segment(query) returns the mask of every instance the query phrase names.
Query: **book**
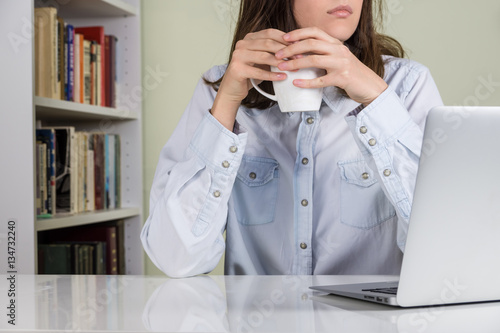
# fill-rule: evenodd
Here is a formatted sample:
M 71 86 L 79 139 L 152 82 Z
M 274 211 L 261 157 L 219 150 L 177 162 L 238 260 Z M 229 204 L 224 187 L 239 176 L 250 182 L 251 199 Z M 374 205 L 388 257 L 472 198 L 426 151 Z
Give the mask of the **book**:
M 43 266 L 39 268 L 39 273 L 48 274 L 71 274 L 71 245 L 67 244 L 39 244 L 38 247 L 39 254 L 43 257 L 42 264 Z
M 104 50 L 105 43 L 104 26 L 88 26 L 86 27 L 76 27 L 74 32 L 78 33 L 83 34 L 85 39 L 96 42 Z M 99 82 L 98 86 L 100 91 L 99 94 L 102 97 L 98 105 L 105 106 L 104 102 L 105 96 L 104 86 L 105 87 L 104 79 L 106 71 L 106 61 L 105 56 L 103 51 L 101 55 L 101 61 L 99 67 L 96 69 L 99 70 Z
M 91 42 L 87 40 L 83 40 L 83 103 L 87 104 L 91 104 Z
M 47 209 L 46 214 L 52 215 L 56 214 L 56 186 L 55 182 L 56 178 L 56 172 L 55 149 L 55 131 L 52 129 L 36 129 L 36 140 L 46 145 L 46 160 L 47 169 L 46 167 L 47 199 Z
M 105 106 L 116 108 L 116 96 L 115 98 L 116 90 L 116 43 L 118 39 L 113 35 L 105 35 L 105 53 L 106 65 L 105 88 Z
M 70 24 L 66 24 L 66 41 L 65 39 L 66 46 L 66 58 L 65 56 L 66 64 L 66 82 L 65 87 L 66 91 L 66 100 L 70 101 L 74 100 L 73 90 L 74 86 L 74 27 Z
M 39 157 L 39 165 L 37 169 L 38 171 L 38 175 L 40 187 L 40 215 L 47 215 L 47 185 L 46 160 L 47 162 L 46 153 L 47 147 L 45 143 L 37 142 L 37 145 Z
M 78 198 L 76 208 L 77 206 L 77 212 L 82 212 L 86 211 L 85 203 L 86 199 L 85 197 L 86 177 L 86 163 L 87 145 L 88 141 L 86 138 L 86 132 L 76 132 L 77 148 L 76 147 L 77 155 L 77 163 L 78 167 L 77 180 L 77 185 L 76 189 Z
M 66 127 L 56 127 L 52 128 L 55 134 L 55 165 L 56 209 L 56 213 L 75 213 L 76 211 L 75 189 L 76 173 L 77 167 L 73 157 L 76 157 L 75 148 L 75 129 L 71 126 Z
M 118 274 L 118 258 L 117 235 L 116 226 L 109 224 L 103 226 L 99 225 L 75 227 L 53 230 L 44 232 L 40 237 L 45 243 L 64 242 L 73 242 L 77 243 L 86 242 L 101 242 L 105 243 L 105 248 L 102 261 L 106 263 L 106 274 L 111 275 Z M 83 262 L 81 267 L 87 264 Z M 99 262 L 100 259 L 93 259 Z
M 74 34 L 74 87 L 73 91 L 74 95 L 74 101 L 80 103 L 82 102 L 81 89 L 82 85 L 81 83 L 82 79 L 83 69 L 81 65 L 83 64 L 83 59 L 81 58 L 83 54 L 83 36 L 80 34 Z
M 97 91 L 97 44 L 95 41 L 91 41 L 90 44 L 90 104 L 95 105 L 97 105 L 97 97 L 98 97 L 96 93 Z
M 57 9 L 52 7 L 43 7 L 34 9 L 35 45 L 35 95 L 37 96 L 60 99 L 60 81 L 58 81 L 58 70 L 59 66 L 58 53 L 58 32 Z
M 104 170 L 105 166 L 104 159 L 105 139 L 105 134 L 101 133 L 93 133 L 94 153 L 94 195 L 95 209 L 100 210 L 106 208 L 105 203 L 105 191 L 104 187 L 105 181 L 105 174 Z
M 118 274 L 122 275 L 126 274 L 126 269 L 125 246 L 125 220 L 115 220 L 117 221 L 103 222 L 102 225 L 105 226 L 112 226 L 116 227 L 117 240 L 118 258 Z
M 103 171 L 104 175 L 103 194 L 103 204 L 104 208 L 108 208 L 109 206 L 109 179 L 110 175 L 109 158 L 109 135 L 105 133 L 104 138 L 104 166 Z
M 114 169 L 115 177 L 115 208 L 120 208 L 121 206 L 121 142 L 120 135 L 115 135 L 115 171 Z
M 102 62 L 101 45 L 99 44 L 95 44 L 96 52 L 96 66 L 97 70 L 95 72 L 96 76 L 95 77 L 95 89 L 96 101 L 96 105 L 100 106 L 104 106 L 103 103 L 103 98 L 104 94 L 102 91 L 103 82 L 101 81 L 103 80 L 102 75 Z
M 37 216 L 41 215 L 41 200 L 40 179 L 40 174 L 39 167 L 41 163 L 40 160 L 39 144 L 37 142 L 36 147 L 35 153 L 36 159 L 36 173 L 35 182 L 36 186 L 35 190 L 36 196 L 36 212 Z
M 58 25 L 57 23 L 58 29 L 57 46 L 58 68 L 59 93 L 59 99 L 64 100 L 66 99 L 65 94 L 65 86 L 66 82 L 65 77 L 65 60 L 64 56 L 65 52 L 65 24 L 63 19 L 59 16 L 57 17 Z
M 38 273 L 43 274 L 106 274 L 106 246 L 105 242 L 95 241 L 66 241 L 56 240 L 48 242 L 46 240 L 38 246 L 38 264 L 39 268 Z M 63 259 L 63 263 L 59 262 Z
M 116 156 L 115 151 L 115 134 L 106 134 L 106 178 L 107 208 L 112 209 L 116 208 L 116 192 L 115 181 L 116 177 L 115 160 Z
M 94 161 L 93 139 L 92 134 L 89 134 L 87 138 L 88 142 L 87 160 L 86 173 L 86 205 L 87 211 L 95 211 L 95 178 L 94 174 L 95 170 Z

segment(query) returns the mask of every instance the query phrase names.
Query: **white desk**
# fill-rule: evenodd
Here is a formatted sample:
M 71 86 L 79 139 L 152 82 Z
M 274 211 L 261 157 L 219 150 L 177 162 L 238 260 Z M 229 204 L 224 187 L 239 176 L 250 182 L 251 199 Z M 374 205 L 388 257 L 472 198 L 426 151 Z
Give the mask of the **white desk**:
M 405 332 L 500 332 L 500 302 L 430 308 L 400 309 L 322 294 L 309 289 L 309 285 L 344 283 L 382 280 L 387 277 L 359 276 L 202 276 L 185 279 L 169 279 L 165 277 L 125 276 L 16 276 L 15 326 L 8 324 L 9 288 L 8 276 L 0 276 L 0 330 L 9 332 L 43 330 L 52 332 L 59 331 L 117 331 L 136 332 L 149 331 L 174 332 Z

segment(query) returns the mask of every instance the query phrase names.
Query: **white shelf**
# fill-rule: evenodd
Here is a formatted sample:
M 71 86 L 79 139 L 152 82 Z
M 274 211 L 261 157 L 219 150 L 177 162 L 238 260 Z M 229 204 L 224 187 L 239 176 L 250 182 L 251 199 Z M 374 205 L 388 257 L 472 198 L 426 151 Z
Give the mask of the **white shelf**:
M 132 111 L 99 106 L 54 99 L 43 97 L 35 96 L 34 101 L 37 119 L 46 120 L 56 119 L 75 120 L 83 119 L 88 120 L 106 119 L 127 120 L 134 120 L 139 118 L 138 114 Z
M 62 1 L 64 2 L 58 6 L 58 11 L 63 18 L 72 18 L 79 17 L 77 18 L 88 17 L 94 18 L 111 17 L 134 16 L 138 14 L 137 8 L 126 2 L 119 0 L 87 0 L 83 1 Z M 36 1 L 37 6 L 40 1 Z
M 0 150 L 5 161 L 0 176 L 0 225 L 6 226 L 9 220 L 16 224 L 16 254 L 16 269 L 19 274 L 33 274 L 37 272 L 37 255 L 38 233 L 45 231 L 122 219 L 124 220 L 126 269 L 128 274 L 143 274 L 143 250 L 138 236 L 143 224 L 142 141 L 141 109 L 142 105 L 140 19 L 140 0 L 67 0 L 63 1 L 29 0 L 0 1 L 0 35 L 10 37 L 0 39 L 0 48 L 3 52 L 0 71 L 3 75 L 0 79 L 0 97 L 5 106 L 5 111 L 0 112 L 0 124 L 4 125 L 0 134 Z M 35 128 L 40 120 L 42 126 L 73 126 L 80 131 L 96 131 L 121 135 L 121 202 L 125 208 L 106 210 L 70 215 L 61 215 L 46 219 L 36 219 L 36 181 Z M 120 85 L 117 101 L 118 109 L 39 97 L 34 95 L 35 56 L 34 41 L 30 28 L 34 26 L 34 6 L 54 6 L 65 21 L 76 26 L 103 26 L 106 34 L 114 35 L 118 38 L 117 49 L 117 81 Z M 7 267 L 6 256 L 0 254 L 0 274 L 4 274 Z M 0 232 L 0 244 L 5 233 L 3 228 Z
M 82 213 L 77 214 L 57 215 L 51 218 L 39 218 L 36 222 L 36 231 L 41 231 L 57 229 L 61 228 L 78 226 L 112 220 L 122 219 L 140 215 L 140 208 L 121 208 L 117 209 L 104 210 Z

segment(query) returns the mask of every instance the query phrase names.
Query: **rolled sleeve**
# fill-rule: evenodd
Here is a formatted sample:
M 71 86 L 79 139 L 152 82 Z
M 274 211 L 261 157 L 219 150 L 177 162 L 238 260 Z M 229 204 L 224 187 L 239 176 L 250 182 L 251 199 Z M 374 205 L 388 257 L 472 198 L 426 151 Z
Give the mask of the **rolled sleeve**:
M 214 172 L 226 175 L 234 175 L 238 170 L 243 154 L 247 139 L 247 134 L 240 129 L 240 133 L 236 134 L 229 131 L 222 125 L 209 113 L 207 113 L 200 124 L 188 147 Z

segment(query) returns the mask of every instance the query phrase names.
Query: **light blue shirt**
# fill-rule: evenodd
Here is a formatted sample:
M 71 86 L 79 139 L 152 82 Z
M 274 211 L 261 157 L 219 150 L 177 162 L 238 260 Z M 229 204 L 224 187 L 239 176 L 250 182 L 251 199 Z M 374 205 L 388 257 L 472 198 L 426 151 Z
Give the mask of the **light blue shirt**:
M 239 107 L 234 132 L 228 131 L 209 112 L 217 92 L 200 80 L 188 106 L 176 129 L 161 152 L 150 195 L 150 213 L 141 233 L 144 248 L 154 264 L 171 277 L 183 277 L 209 272 L 216 266 L 225 250 L 225 274 L 398 274 L 401 266 L 426 116 L 431 107 L 443 105 L 438 90 L 427 68 L 413 61 L 387 57 L 385 79 L 389 86 L 380 96 L 365 108 L 342 94 L 334 86 L 324 89 L 323 103 L 319 112 L 281 113 L 277 105 L 263 111 Z M 205 77 L 215 80 L 224 73 L 226 66 L 217 66 L 207 72 Z

